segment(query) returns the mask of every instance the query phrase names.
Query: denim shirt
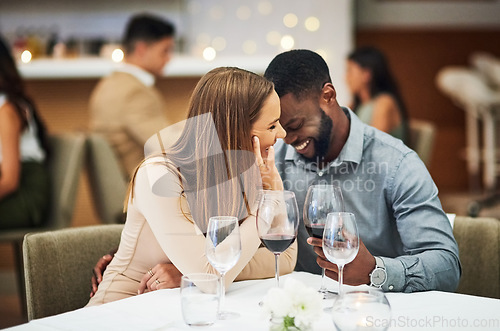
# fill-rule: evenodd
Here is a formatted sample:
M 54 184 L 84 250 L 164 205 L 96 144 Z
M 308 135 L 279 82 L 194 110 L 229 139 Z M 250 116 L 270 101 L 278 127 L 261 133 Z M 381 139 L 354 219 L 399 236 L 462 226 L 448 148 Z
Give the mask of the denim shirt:
M 317 166 L 319 162 L 307 160 L 297 153 L 293 147 L 285 144 L 276 145 L 276 163 L 286 190 L 291 190 L 295 192 L 301 215 L 307 190 L 310 185 L 322 182 L 337 183 L 342 189 L 346 210 L 355 214 L 360 237 L 372 255 L 381 257 L 385 264 L 388 278 L 382 287 L 383 291 L 410 292 L 431 290 L 454 291 L 458 285 L 461 272 L 457 246 L 450 223 L 441 206 L 438 196 L 438 190 L 426 168 L 415 152 L 393 137 L 361 122 L 357 116 L 347 108 L 342 108 L 350 120 L 350 133 L 345 145 L 337 158 L 321 169 Z M 308 235 L 301 219 L 298 236 L 298 260 L 295 270 L 320 273 L 321 269 L 316 262 L 317 256 L 310 245 L 306 242 Z

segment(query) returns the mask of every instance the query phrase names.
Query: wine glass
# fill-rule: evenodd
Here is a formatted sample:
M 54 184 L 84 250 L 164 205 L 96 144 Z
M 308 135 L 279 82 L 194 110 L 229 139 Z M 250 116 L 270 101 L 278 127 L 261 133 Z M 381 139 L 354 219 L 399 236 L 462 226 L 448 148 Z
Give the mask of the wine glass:
M 306 196 L 303 211 L 303 218 L 304 224 L 309 236 L 322 239 L 327 216 L 330 212 L 340 212 L 344 211 L 344 203 L 342 193 L 340 187 L 334 184 L 316 184 L 309 187 Z M 323 299 L 330 299 L 335 296 L 335 292 L 328 291 L 324 283 L 325 275 L 325 270 L 323 267 L 322 271 L 321 286 L 319 290 L 323 295 Z
M 221 289 L 220 294 L 218 319 L 224 320 L 239 317 L 239 313 L 222 311 L 221 307 L 224 307 L 225 289 L 224 276 L 237 262 L 241 254 L 241 242 L 238 221 L 237 217 L 227 216 L 213 216 L 209 220 L 206 237 L 206 255 L 209 262 L 220 274 Z
M 260 239 L 267 249 L 274 253 L 275 257 L 275 275 L 277 287 L 279 287 L 279 268 L 278 259 L 280 254 L 284 251 L 295 241 L 297 234 L 299 221 L 298 210 L 295 194 L 290 191 L 283 191 L 263 190 L 257 211 L 257 228 Z
M 338 266 L 338 272 L 339 296 L 341 297 L 343 293 L 343 269 L 345 265 L 353 261 L 359 250 L 359 236 L 354 214 L 345 212 L 336 212 L 328 214 L 323 235 L 323 251 L 327 259 Z

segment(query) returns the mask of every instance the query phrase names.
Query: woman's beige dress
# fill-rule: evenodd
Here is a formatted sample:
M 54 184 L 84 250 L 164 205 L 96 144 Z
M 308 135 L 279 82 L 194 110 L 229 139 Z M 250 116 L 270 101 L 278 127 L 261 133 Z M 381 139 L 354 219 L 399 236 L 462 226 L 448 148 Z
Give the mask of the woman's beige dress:
M 149 159 L 138 171 L 136 176 L 133 199 L 129 199 L 127 218 L 117 253 L 107 268 L 95 296 L 91 298 L 87 306 L 97 305 L 137 295 L 140 281 L 149 269 L 160 263 L 172 263 L 184 274 L 199 272 L 217 274 L 216 270 L 210 265 L 205 254 L 205 238 L 197 226 L 183 215 L 182 210 L 188 211 L 187 202 L 184 198 L 180 199 L 181 187 L 177 174 L 172 173 L 164 164 L 160 164 L 163 158 Z M 226 287 L 236 280 L 266 278 L 274 276 L 274 255 L 265 248 L 260 246 L 260 240 L 257 233 L 255 217 L 250 215 L 240 226 L 240 230 L 242 250 L 240 258 L 235 266 L 225 276 Z M 295 242 L 287 251 L 280 255 L 280 273 L 292 272 L 296 262 L 297 246 Z M 161 177 L 163 183 L 169 183 L 168 193 L 161 196 L 154 193 L 152 187 Z

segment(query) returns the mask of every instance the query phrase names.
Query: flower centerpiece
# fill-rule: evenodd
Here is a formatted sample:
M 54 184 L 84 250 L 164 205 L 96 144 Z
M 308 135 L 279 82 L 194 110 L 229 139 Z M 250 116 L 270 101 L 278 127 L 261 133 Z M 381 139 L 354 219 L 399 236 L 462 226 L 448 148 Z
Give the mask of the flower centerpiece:
M 288 278 L 285 283 L 283 288 L 271 288 L 268 292 L 263 300 L 262 307 L 265 315 L 269 316 L 272 323 L 271 330 L 275 331 L 304 330 L 310 329 L 314 321 L 321 317 L 323 311 L 322 304 L 322 294 L 316 290 L 306 286 L 302 283 L 292 278 Z

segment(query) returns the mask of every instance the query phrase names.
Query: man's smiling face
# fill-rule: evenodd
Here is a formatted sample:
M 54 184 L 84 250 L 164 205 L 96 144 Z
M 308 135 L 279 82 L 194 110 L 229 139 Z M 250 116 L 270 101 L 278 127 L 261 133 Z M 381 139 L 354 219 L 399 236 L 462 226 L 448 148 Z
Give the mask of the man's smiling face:
M 299 154 L 308 159 L 314 159 L 318 157 L 324 157 L 327 153 L 329 149 L 333 123 L 330 117 L 321 108 L 319 103 L 310 98 L 299 101 L 293 94 L 289 93 L 280 98 L 281 106 L 281 112 L 280 121 L 287 133 L 285 138 L 285 142 L 293 146 Z

